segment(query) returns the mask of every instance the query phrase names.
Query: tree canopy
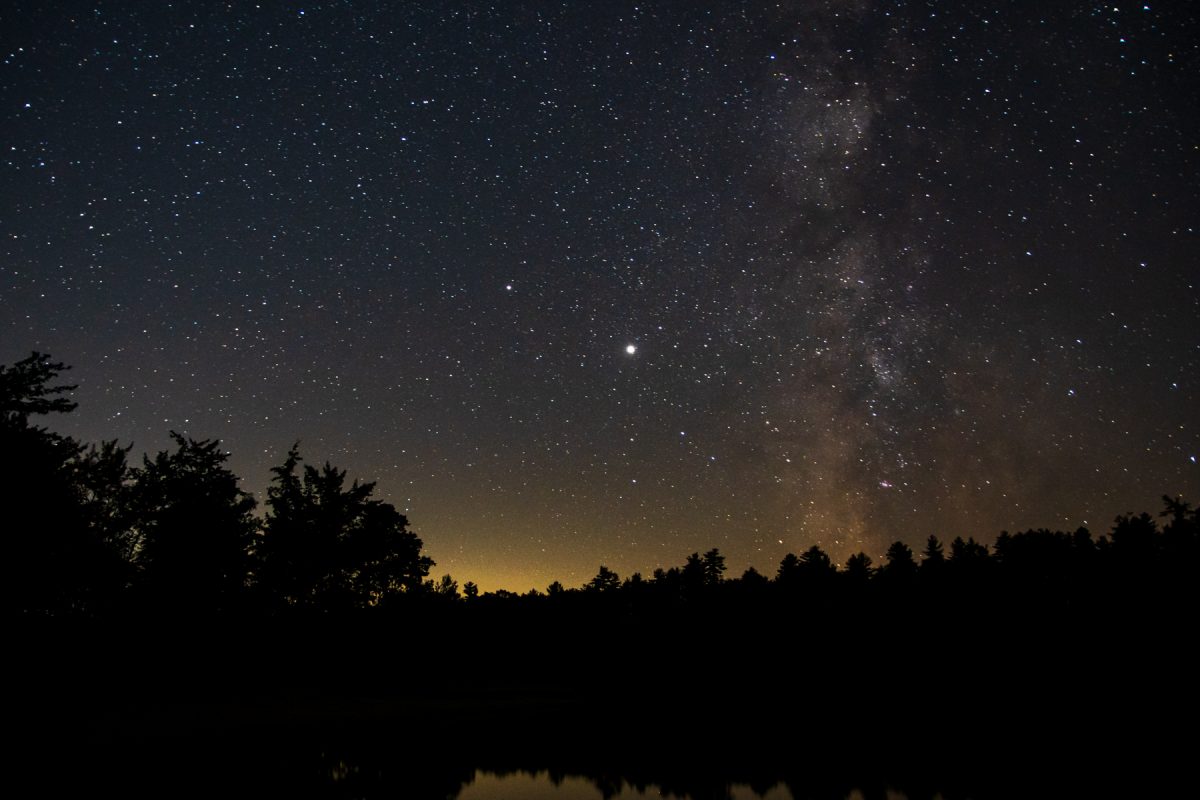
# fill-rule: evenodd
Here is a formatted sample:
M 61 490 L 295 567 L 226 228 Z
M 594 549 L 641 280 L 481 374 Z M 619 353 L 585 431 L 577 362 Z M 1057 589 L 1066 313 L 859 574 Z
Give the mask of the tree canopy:
M 418 591 L 434 562 L 421 553 L 422 541 L 407 528 L 409 521 L 390 504 L 372 497 L 375 484 L 354 482 L 346 486 L 346 472 L 327 463 L 321 468 L 304 465 L 297 446 L 292 447 L 283 464 L 273 469 L 275 477 L 267 498 L 267 515 L 255 549 L 259 590 L 274 600 L 290 606 L 339 609 L 380 605 L 401 595 Z
M 75 389 L 75 385 L 49 385 L 58 379 L 60 373 L 68 369 L 63 363 L 52 361 L 48 355 L 35 352 L 11 366 L 0 365 L 0 413 L 7 424 L 26 425 L 29 416 L 68 412 L 76 408 L 76 403 L 64 396 Z
M 133 503 L 136 562 L 146 576 L 146 584 L 154 594 L 174 603 L 221 609 L 241 601 L 249 576 L 249 547 L 258 523 L 252 514 L 257 502 L 239 488 L 237 476 L 224 465 L 229 455 L 221 451 L 217 440 L 195 440 L 174 432 L 170 435 L 177 449 L 145 457 L 142 467 L 134 471 Z

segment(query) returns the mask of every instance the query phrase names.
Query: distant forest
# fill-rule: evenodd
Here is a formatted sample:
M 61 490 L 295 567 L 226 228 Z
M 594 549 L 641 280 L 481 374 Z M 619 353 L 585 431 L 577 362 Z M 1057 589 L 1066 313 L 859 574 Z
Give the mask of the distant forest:
M 431 579 L 433 564 L 402 513 L 373 496 L 374 484 L 349 481 L 343 469 L 306 464 L 295 446 L 277 468 L 260 517 L 255 498 L 241 490 L 216 440 L 195 440 L 172 432 L 174 447 L 131 465 L 128 448 L 111 441 L 87 445 L 33 423 L 32 418 L 73 411 L 72 386 L 60 382 L 66 366 L 36 352 L 11 366 L 0 366 L 0 481 L 7 548 L 5 579 L 8 610 L 22 616 L 98 617 L 131 613 L 169 613 L 175 615 L 380 613 L 404 607 L 459 614 L 471 609 L 533 609 L 550 606 L 566 612 L 635 614 L 647 609 L 779 607 L 801 603 L 810 609 L 840 610 L 928 601 L 947 607 L 1030 606 L 1068 608 L 1126 598 L 1145 604 L 1151 598 L 1190 603 L 1200 548 L 1200 512 L 1181 499 L 1166 497 L 1158 519 L 1146 513 L 1119 516 L 1108 533 L 1096 537 L 1089 530 L 1002 532 L 991 546 L 962 537 L 946 543 L 931 535 L 919 554 L 900 540 L 890 546 L 881 564 L 861 552 L 839 567 L 817 546 L 786 556 L 769 575 L 750 567 L 740 577 L 730 576 L 719 549 L 689 555 L 681 566 L 623 577 L 603 565 L 583 587 L 551 586 L 522 595 L 502 590 L 481 595 L 474 583 L 459 584 L 449 575 Z

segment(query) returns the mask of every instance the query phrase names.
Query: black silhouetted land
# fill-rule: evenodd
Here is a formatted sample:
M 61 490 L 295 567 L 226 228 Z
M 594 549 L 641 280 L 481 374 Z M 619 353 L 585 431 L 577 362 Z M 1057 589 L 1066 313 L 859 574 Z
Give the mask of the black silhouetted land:
M 1200 514 L 1183 500 L 1166 497 L 1160 516 L 1126 514 L 1098 538 L 1088 530 L 1003 533 L 991 544 L 930 536 L 919 554 L 897 541 L 879 565 L 860 553 L 839 568 L 819 547 L 785 557 L 773 572 L 729 576 L 720 550 L 691 554 L 677 567 L 623 578 L 603 565 L 585 586 L 516 594 L 428 578 L 433 565 L 402 514 L 332 465 L 311 466 L 294 446 L 275 473 L 261 514 L 227 467 L 217 442 L 172 435 L 174 447 L 133 465 L 115 441 L 86 446 L 39 425 L 40 416 L 73 410 L 63 365 L 38 354 L 0 370 L 0 500 L 5 532 L 5 591 L 15 716 L 47 791 L 63 780 L 183 788 L 229 776 L 355 797 L 386 790 L 449 797 L 474 768 L 571 770 L 612 788 L 622 781 L 679 788 L 694 797 L 724 796 L 730 782 L 789 783 L 796 792 L 844 796 L 847 786 L 902 780 L 918 790 L 1073 794 L 1133 775 L 1138 789 L 1172 780 L 1195 751 L 1189 730 L 1196 712 L 1194 641 Z

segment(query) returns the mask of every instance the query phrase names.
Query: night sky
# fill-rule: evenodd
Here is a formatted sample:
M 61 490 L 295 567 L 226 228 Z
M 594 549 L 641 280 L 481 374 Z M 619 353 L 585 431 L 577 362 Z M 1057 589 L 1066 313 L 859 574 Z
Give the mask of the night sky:
M 437 567 L 489 590 L 583 584 L 603 563 L 623 575 L 682 563 L 687 554 L 719 546 L 735 575 L 751 563 L 771 575 L 782 556 L 818 544 L 839 562 L 861 549 L 879 561 L 888 543 L 1042 527 L 1107 531 L 1116 513 L 1160 509 L 1162 493 L 1200 500 L 1200 85 L 1200 26 L 1192 3 L 829 2 L 312 3 L 6 3 L 0 14 L 0 364 L 40 350 L 72 365 L 79 410 L 48 424 L 87 441 L 116 438 L 140 452 L 168 447 L 170 430 L 222 441 L 245 488 L 259 497 L 293 441 L 310 462 L 332 461 L 404 511 Z

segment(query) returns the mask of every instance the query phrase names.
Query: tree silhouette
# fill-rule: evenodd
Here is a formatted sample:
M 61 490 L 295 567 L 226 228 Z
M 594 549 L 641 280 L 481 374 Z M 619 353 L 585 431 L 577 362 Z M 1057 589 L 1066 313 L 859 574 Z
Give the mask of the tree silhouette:
M 77 405 L 65 396 L 75 386 L 55 383 L 66 366 L 36 352 L 10 367 L 0 365 L 0 495 L 0 507 L 6 530 L 5 605 L 20 613 L 88 613 L 113 600 L 128 580 L 128 567 L 115 543 L 120 533 L 115 516 L 107 520 L 104 508 L 112 499 L 104 487 L 104 468 L 120 461 L 116 483 L 124 482 L 124 452 L 111 445 L 102 454 L 86 450 L 76 441 L 30 423 L 30 416 L 71 412 Z
M 740 580 L 743 586 L 747 587 L 751 587 L 757 590 L 766 587 L 769 583 L 768 578 L 757 571 L 753 566 L 749 566 L 743 573 Z
M 922 553 L 922 560 L 921 564 L 922 568 L 931 569 L 935 569 L 941 566 L 945 562 L 944 547 L 935 535 L 930 535 L 927 540 L 926 546 Z
M 987 546 L 975 541 L 973 536 L 964 541 L 960 535 L 952 541 L 949 561 L 960 568 L 967 566 L 977 565 L 987 560 L 989 556 Z
M 357 517 L 346 532 L 345 541 L 349 564 L 348 569 L 349 586 L 356 605 L 370 606 L 392 602 L 401 596 L 418 590 L 435 561 L 421 554 L 423 541 L 407 529 L 408 520 L 390 504 L 378 500 L 368 499 L 361 504 Z M 374 483 L 363 485 L 373 491 Z
M 811 579 L 823 578 L 833 574 L 837 570 L 828 555 L 817 545 L 813 545 L 799 557 L 799 568 L 802 574 Z
M 102 584 L 108 601 L 115 601 L 117 595 L 132 583 L 135 577 L 134 563 L 138 541 L 135 529 L 133 490 L 134 473 L 128 462 L 128 455 L 133 446 L 121 447 L 113 440 L 80 451 L 71 463 L 72 479 L 89 540 L 100 547 L 90 547 L 92 560 L 89 571 L 93 583 Z
M 445 574 L 437 581 L 430 580 L 425 583 L 425 589 L 434 597 L 444 601 L 451 602 L 459 600 L 461 597 L 457 581 L 449 574 Z
M 135 469 L 131 500 L 134 514 L 136 562 L 141 571 L 144 587 L 156 598 L 176 608 L 219 610 L 238 603 L 250 572 L 249 548 L 258 524 L 252 514 L 257 502 L 238 487 L 238 478 L 225 465 L 228 455 L 220 450 L 218 440 L 195 440 L 171 431 L 176 448 L 173 452 L 161 451 L 152 459 L 146 455 L 141 468 Z
M 258 589 L 269 598 L 286 605 L 329 610 L 374 606 L 420 589 L 434 561 L 421 554 L 422 541 L 407 529 L 407 519 L 390 504 L 371 498 L 375 484 L 354 482 L 347 488 L 346 473 L 326 463 L 321 470 L 306 464 L 301 472 L 298 446 L 292 446 L 283 465 L 273 468 L 275 478 L 267 496 L 268 513 L 256 549 Z
M 688 556 L 680 572 L 683 592 L 690 596 L 695 596 L 702 592 L 707 583 L 707 572 L 705 562 L 697 551 Z
M 1194 510 L 1191 504 L 1177 497 L 1172 499 L 1169 495 L 1163 495 L 1164 509 L 1158 516 L 1171 519 L 1169 525 L 1185 525 L 1196 520 L 1200 509 Z
M 704 575 L 704 581 L 706 585 L 713 586 L 720 584 L 722 582 L 724 573 L 726 571 L 725 558 L 720 552 L 718 548 L 714 548 L 703 554 L 702 561 Z
M 1163 495 L 1165 508 L 1159 515 L 1169 520 L 1162 530 L 1162 549 L 1173 569 L 1180 572 L 1190 569 L 1200 555 L 1200 508 L 1196 508 L 1178 498 L 1173 498 Z
M 854 585 L 865 585 L 871 577 L 873 572 L 871 558 L 863 552 L 859 552 L 848 559 L 846 564 L 845 571 L 846 578 Z
M 63 395 L 75 390 L 75 385 L 48 385 L 58 379 L 60 373 L 68 369 L 63 363 L 51 361 L 48 355 L 35 352 L 28 357 L 17 362 L 11 368 L 0 364 L 0 412 L 5 423 L 23 427 L 28 424 L 28 416 L 71 412 L 78 405 Z
M 585 586 L 585 589 L 595 592 L 606 592 L 614 590 L 620 587 L 620 578 L 616 573 L 605 566 L 601 565 L 596 576 L 591 579 Z
M 800 562 L 797 556 L 793 553 L 788 552 L 781 561 L 778 568 L 776 578 L 776 582 L 782 585 L 788 585 L 796 581 L 800 574 L 799 570 Z
M 993 559 L 986 545 L 979 543 L 972 537 L 965 540 L 958 535 L 950 544 L 949 555 L 946 560 L 944 572 L 946 582 L 951 588 L 952 593 L 965 603 L 955 610 L 962 612 L 968 603 L 974 605 L 989 601 L 998 601 L 999 597 L 992 592 L 995 588 L 993 581 L 1001 564 L 997 559 Z
M 786 589 L 808 593 L 824 591 L 837 573 L 836 568 L 827 554 L 817 545 L 813 545 L 798 557 L 791 553 L 786 554 L 780 564 L 777 576 L 777 583 Z
M 1111 533 L 1111 539 L 1114 550 L 1120 557 L 1140 564 L 1149 560 L 1155 551 L 1158 530 L 1154 520 L 1148 513 L 1144 512 L 1136 516 L 1131 513 L 1117 517 Z
M 918 568 L 911 548 L 902 541 L 895 541 L 888 549 L 886 553 L 886 562 L 882 567 L 879 574 L 884 581 L 895 586 L 905 586 L 912 582 L 917 574 Z

